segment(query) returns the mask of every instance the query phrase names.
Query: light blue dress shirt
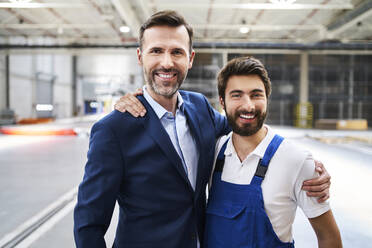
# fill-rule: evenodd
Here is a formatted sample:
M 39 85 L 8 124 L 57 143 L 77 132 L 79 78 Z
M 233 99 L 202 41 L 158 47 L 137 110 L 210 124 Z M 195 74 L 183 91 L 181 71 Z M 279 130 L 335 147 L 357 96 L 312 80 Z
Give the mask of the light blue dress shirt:
M 195 190 L 198 163 L 199 155 L 194 137 L 191 133 L 189 125 L 188 125 L 184 110 L 184 106 L 182 97 L 178 91 L 177 94 L 177 107 L 175 117 L 173 113 L 168 111 L 153 99 L 150 95 L 146 89 L 146 85 L 143 88 L 143 95 L 155 112 L 169 136 L 174 147 L 178 154 L 181 159 L 182 163 L 192 187 Z

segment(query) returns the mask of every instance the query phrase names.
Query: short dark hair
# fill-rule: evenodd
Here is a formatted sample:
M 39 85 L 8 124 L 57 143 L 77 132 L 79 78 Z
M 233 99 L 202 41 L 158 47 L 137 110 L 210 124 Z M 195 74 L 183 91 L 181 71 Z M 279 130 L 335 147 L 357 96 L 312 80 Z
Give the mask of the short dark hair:
M 266 97 L 269 98 L 271 91 L 271 82 L 267 72 L 264 66 L 261 61 L 253 57 L 249 56 L 247 57 L 241 57 L 235 58 L 229 61 L 222 69 L 218 74 L 217 78 L 218 84 L 218 92 L 220 97 L 225 101 L 225 93 L 228 81 L 231 76 L 248 75 L 256 75 L 260 77 L 263 82 L 265 89 Z
M 145 30 L 150 28 L 154 26 L 163 26 L 178 27 L 183 25 L 186 29 L 188 33 L 189 37 L 189 50 L 191 55 L 192 49 L 193 28 L 185 21 L 184 17 L 175 11 L 169 10 L 165 10 L 156 13 L 151 16 L 140 28 L 139 35 L 139 46 L 142 51 L 143 37 Z

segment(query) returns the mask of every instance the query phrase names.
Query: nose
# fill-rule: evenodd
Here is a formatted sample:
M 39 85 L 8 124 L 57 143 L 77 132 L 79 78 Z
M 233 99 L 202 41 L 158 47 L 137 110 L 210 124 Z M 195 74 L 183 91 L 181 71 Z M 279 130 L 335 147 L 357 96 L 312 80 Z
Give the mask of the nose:
M 243 100 L 242 109 L 243 107 L 246 111 L 250 112 L 254 112 L 255 108 L 254 102 L 249 96 L 245 96 L 241 99 Z
M 173 67 L 174 65 L 172 57 L 173 56 L 169 53 L 164 53 L 164 54 L 161 61 L 161 66 L 166 69 L 169 69 Z

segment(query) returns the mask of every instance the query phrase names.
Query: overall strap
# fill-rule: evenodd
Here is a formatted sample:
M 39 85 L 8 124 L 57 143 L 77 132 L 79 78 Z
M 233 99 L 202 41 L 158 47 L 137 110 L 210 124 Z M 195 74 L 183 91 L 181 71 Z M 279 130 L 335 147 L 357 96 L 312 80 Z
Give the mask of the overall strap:
M 224 166 L 225 158 L 224 152 L 225 152 L 229 138 L 228 138 L 223 145 L 220 150 L 217 157 L 214 172 L 222 172 Z
M 264 156 L 259 162 L 257 166 L 256 172 L 250 184 L 261 185 L 266 173 L 270 162 L 275 153 L 280 145 L 284 139 L 284 138 L 278 135 L 275 135 L 273 139 L 271 141 L 265 152 Z

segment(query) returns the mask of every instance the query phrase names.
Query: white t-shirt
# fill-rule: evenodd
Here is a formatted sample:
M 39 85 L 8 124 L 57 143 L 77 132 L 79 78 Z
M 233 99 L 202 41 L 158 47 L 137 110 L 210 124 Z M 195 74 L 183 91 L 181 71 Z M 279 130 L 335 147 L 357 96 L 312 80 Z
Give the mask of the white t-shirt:
M 322 203 L 318 203 L 316 198 L 307 196 L 305 191 L 301 190 L 303 181 L 318 176 L 315 170 L 315 164 L 311 154 L 308 152 L 301 150 L 288 140 L 284 139 L 270 162 L 265 178 L 261 185 L 262 189 L 265 209 L 275 232 L 282 242 L 292 242 L 292 225 L 294 221 L 297 206 L 300 207 L 308 218 L 314 218 L 328 211 L 330 207 L 328 202 Z M 250 184 L 255 172 L 260 158 L 263 158 L 265 151 L 275 134 L 271 128 L 265 125 L 268 130 L 266 137 L 262 140 L 253 152 L 251 152 L 241 163 L 238 157 L 231 140 L 232 133 L 222 137 L 217 141 L 215 156 L 215 160 L 222 146 L 225 142 L 228 137 L 229 139 L 225 152 L 225 163 L 221 178 L 224 181 L 236 184 Z

